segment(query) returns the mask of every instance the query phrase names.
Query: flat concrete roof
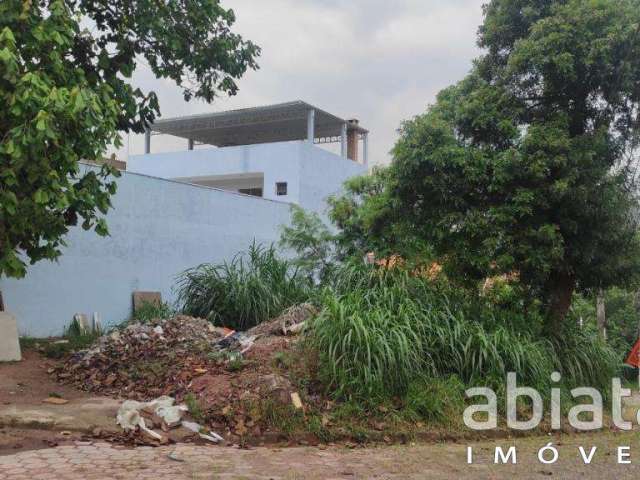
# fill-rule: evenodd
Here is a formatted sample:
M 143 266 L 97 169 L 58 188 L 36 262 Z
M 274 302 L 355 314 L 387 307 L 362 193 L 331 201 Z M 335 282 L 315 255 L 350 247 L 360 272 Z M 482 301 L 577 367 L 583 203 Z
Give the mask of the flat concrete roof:
M 348 131 L 355 131 L 359 134 L 364 134 L 368 131 L 350 120 L 345 120 L 305 102 L 299 100 L 279 104 L 157 120 L 149 127 L 152 132 L 172 135 L 192 140 L 197 142 L 221 147 L 296 140 L 303 140 L 307 138 L 307 117 L 310 110 L 315 110 L 314 131 L 314 139 L 331 139 L 341 136 L 343 126 L 346 122 Z

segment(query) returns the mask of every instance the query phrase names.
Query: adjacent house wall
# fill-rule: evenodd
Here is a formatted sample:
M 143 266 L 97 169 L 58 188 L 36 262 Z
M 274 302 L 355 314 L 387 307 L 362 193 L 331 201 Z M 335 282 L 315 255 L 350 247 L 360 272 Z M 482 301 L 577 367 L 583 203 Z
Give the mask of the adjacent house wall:
M 174 301 L 172 289 L 177 274 L 201 263 L 228 260 L 241 249 L 246 249 L 253 239 L 265 245 L 279 240 L 280 226 L 289 222 L 291 201 L 297 203 L 306 209 L 326 213 L 326 196 L 340 192 L 343 182 L 350 177 L 365 173 L 366 167 L 301 141 L 145 155 L 130 157 L 127 170 L 118 181 L 118 191 L 113 200 L 114 208 L 106 215 L 111 236 L 105 238 L 74 227 L 66 237 L 67 244 L 58 262 L 41 261 L 30 267 L 25 279 L 0 279 L 0 285 L 6 309 L 17 317 L 20 333 L 35 336 L 59 335 L 75 313 L 99 313 L 104 325 L 120 322 L 130 316 L 133 290 L 160 291 L 165 300 Z M 170 180 L 174 178 L 264 172 L 264 199 Z M 287 196 L 275 196 L 275 182 L 288 183 Z
M 300 168 L 300 185 L 299 204 L 308 210 L 315 211 L 325 215 L 327 210 L 326 200 L 328 196 L 338 194 L 343 191 L 343 183 L 348 179 L 360 175 L 364 175 L 367 171 L 367 167 L 354 161 L 345 159 L 328 151 L 312 146 L 311 154 L 304 155 Z
M 293 141 L 232 147 L 200 149 L 196 150 L 131 156 L 128 162 L 128 170 L 165 178 L 178 178 L 193 181 L 193 177 L 264 172 L 263 198 L 276 199 L 298 204 L 306 209 L 323 213 L 326 209 L 325 200 L 327 196 L 339 192 L 344 181 L 353 176 L 366 173 L 366 167 L 360 164 L 303 141 Z M 275 196 L 275 182 L 287 182 L 287 196 Z
M 240 249 L 246 248 L 254 238 L 259 242 L 270 243 L 279 239 L 279 226 L 289 221 L 289 204 L 136 174 L 124 172 L 118 183 L 118 191 L 113 200 L 114 208 L 107 217 L 111 237 L 100 237 L 92 232 L 73 227 L 66 240 L 68 244 L 58 262 L 41 261 L 29 267 L 25 279 L 0 279 L 0 285 L 6 309 L 17 317 L 21 334 L 37 336 L 59 335 L 75 314 L 99 312 L 105 324 L 119 322 L 130 316 L 133 290 L 161 291 L 163 299 L 172 301 L 175 276 L 187 268 L 206 262 L 218 262 L 230 258 Z
M 264 173 L 264 198 L 297 203 L 299 195 L 298 191 L 300 158 L 305 147 L 305 141 L 284 142 L 221 148 L 204 148 L 195 150 L 163 153 L 154 153 L 129 157 L 127 167 L 129 171 L 151 175 L 163 178 L 183 179 L 199 176 L 205 177 L 209 176 L 248 173 Z M 275 182 L 288 182 L 288 192 L 287 196 L 275 196 Z

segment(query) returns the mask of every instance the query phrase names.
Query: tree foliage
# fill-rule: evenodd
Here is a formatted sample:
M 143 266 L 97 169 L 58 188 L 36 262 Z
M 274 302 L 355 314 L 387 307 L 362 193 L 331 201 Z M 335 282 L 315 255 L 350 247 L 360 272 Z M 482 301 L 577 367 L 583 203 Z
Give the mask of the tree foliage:
M 494 0 L 485 7 L 485 18 L 479 33 L 479 45 L 488 52 L 476 60 L 472 72 L 459 83 L 442 91 L 427 112 L 403 124 L 399 141 L 393 150 L 392 193 L 404 218 L 411 219 L 416 234 L 428 240 L 458 278 L 472 282 L 497 273 L 518 272 L 521 280 L 548 307 L 551 328 L 556 328 L 568 310 L 573 290 L 625 284 L 637 277 L 639 266 L 633 157 L 638 143 L 640 95 L 640 3 L 636 0 L 585 0 L 551 1 Z
M 128 0 L 5 0 L 0 3 L 0 195 L 0 275 L 24 276 L 27 262 L 57 258 L 69 227 L 80 222 L 85 229 L 93 228 L 100 235 L 108 233 L 104 218 L 116 187 L 113 177 L 118 173 L 107 166 L 91 169 L 80 167 L 79 161 L 100 161 L 109 144 L 120 145 L 120 132 L 141 132 L 160 112 L 154 92 L 145 93 L 131 85 L 131 78 L 139 58 L 143 58 L 156 76 L 172 80 L 182 88 L 185 99 L 198 98 L 210 101 L 219 93 L 233 94 L 238 90 L 235 81 L 249 68 L 254 68 L 259 48 L 230 31 L 235 19 L 233 12 L 222 7 L 217 0 L 176 1 Z

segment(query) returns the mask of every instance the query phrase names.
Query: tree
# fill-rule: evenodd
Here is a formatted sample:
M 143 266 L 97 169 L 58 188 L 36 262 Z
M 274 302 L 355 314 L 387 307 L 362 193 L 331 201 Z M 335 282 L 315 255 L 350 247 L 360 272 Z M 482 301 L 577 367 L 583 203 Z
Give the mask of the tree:
M 295 253 L 296 255 L 292 262 L 311 282 L 324 281 L 331 276 L 337 265 L 337 250 L 335 245 L 336 237 L 331 231 L 329 227 L 324 224 L 318 213 L 306 211 L 301 207 L 292 203 L 291 210 L 291 224 L 282 226 L 281 238 L 279 243 L 282 247 Z
M 484 22 L 479 31 L 479 45 L 487 50 L 464 80 L 442 91 L 427 112 L 402 125 L 400 138 L 393 151 L 393 196 L 397 198 L 401 216 L 411 219 L 416 234 L 428 240 L 458 280 L 471 283 L 496 273 L 516 272 L 533 297 L 541 299 L 547 311 L 548 331 L 557 332 L 569 308 L 574 289 L 605 288 L 634 281 L 640 269 L 636 219 L 637 206 L 633 159 L 638 145 L 640 98 L 640 2 L 636 0 L 492 0 L 485 8 Z
M 99 169 L 87 169 L 79 165 L 80 160 L 99 161 L 110 144 L 119 146 L 121 132 L 141 132 L 160 113 L 156 95 L 133 87 L 130 80 L 138 59 L 143 58 L 157 77 L 172 79 L 182 89 L 185 99 L 199 98 L 209 102 L 218 94 L 236 94 L 236 81 L 249 68 L 257 68 L 255 61 L 260 48 L 230 31 L 235 19 L 233 11 L 224 9 L 217 0 L 178 1 L 174 0 L 3 0 L 0 4 L 0 217 L 0 275 L 20 277 L 26 273 L 26 262 L 58 258 L 64 243 L 63 238 L 69 227 L 78 223 L 103 235 L 108 233 L 104 217 L 116 188 L 113 178 L 118 172 L 106 166 Z

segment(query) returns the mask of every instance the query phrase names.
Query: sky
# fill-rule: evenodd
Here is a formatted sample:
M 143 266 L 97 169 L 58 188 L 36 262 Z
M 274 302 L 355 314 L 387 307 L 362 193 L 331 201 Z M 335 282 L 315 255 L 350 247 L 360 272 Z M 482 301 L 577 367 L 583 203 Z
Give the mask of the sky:
M 238 83 L 240 92 L 232 97 L 220 97 L 210 104 L 200 101 L 184 102 L 179 88 L 169 80 L 158 80 L 141 61 L 132 82 L 144 91 L 154 90 L 158 95 L 163 118 L 270 104 L 302 99 L 342 118 L 358 118 L 362 126 L 369 129 L 369 164 L 387 164 L 391 158 L 389 153 L 395 142 L 401 122 L 425 111 L 439 90 L 461 79 L 471 69 L 471 60 L 481 52 L 475 44 L 477 28 L 482 20 L 482 0 L 222 0 L 223 5 L 234 10 L 237 20 L 233 30 L 262 47 L 258 70 L 248 72 Z M 163 135 L 152 138 L 152 152 L 186 150 L 186 140 Z M 123 147 L 116 152 L 120 159 L 143 152 L 143 135 L 124 136 Z

